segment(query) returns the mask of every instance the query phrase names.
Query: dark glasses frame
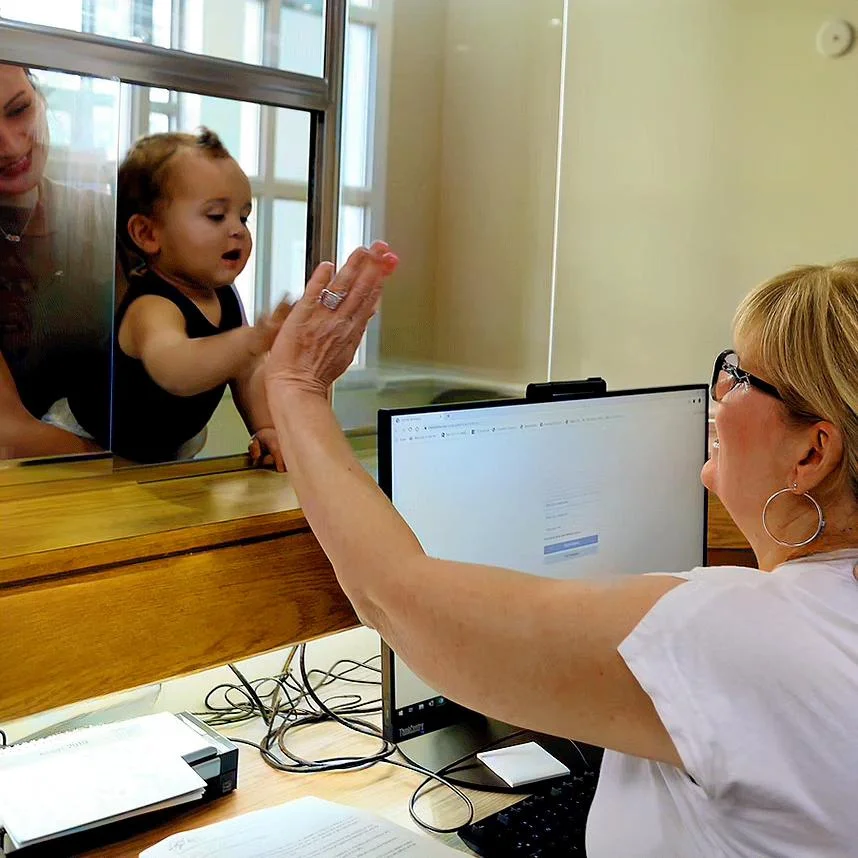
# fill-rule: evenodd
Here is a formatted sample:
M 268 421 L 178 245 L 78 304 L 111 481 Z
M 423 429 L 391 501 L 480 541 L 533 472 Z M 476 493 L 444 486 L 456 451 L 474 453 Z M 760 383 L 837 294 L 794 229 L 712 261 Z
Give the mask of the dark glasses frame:
M 738 365 L 739 357 L 733 349 L 726 349 L 717 356 L 714 365 L 712 379 L 710 383 L 710 394 L 713 401 L 719 401 L 716 392 L 717 385 L 721 372 L 725 372 L 733 378 L 736 384 L 745 382 L 782 402 L 783 398 L 777 388 L 754 375 L 742 369 Z M 735 355 L 735 363 L 728 363 L 727 358 Z

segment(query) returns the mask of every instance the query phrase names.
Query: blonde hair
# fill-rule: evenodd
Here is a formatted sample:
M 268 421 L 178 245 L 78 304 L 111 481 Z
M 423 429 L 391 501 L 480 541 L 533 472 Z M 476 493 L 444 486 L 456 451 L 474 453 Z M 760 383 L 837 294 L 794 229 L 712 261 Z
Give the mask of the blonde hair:
M 844 453 L 840 478 L 846 478 L 854 495 L 858 498 L 858 259 L 849 259 L 834 264 L 797 267 L 758 286 L 740 304 L 734 320 L 734 337 L 740 348 L 747 347 L 767 379 L 777 388 L 793 418 L 799 421 L 828 420 L 843 432 Z
M 180 151 L 199 151 L 213 158 L 231 158 L 230 154 L 216 133 L 204 127 L 196 134 L 174 132 L 153 134 L 139 139 L 130 149 L 119 168 L 117 180 L 117 242 L 120 260 L 126 275 L 130 275 L 146 261 L 128 231 L 128 222 L 134 214 L 153 216 L 158 205 L 169 199 L 168 188 L 171 162 Z

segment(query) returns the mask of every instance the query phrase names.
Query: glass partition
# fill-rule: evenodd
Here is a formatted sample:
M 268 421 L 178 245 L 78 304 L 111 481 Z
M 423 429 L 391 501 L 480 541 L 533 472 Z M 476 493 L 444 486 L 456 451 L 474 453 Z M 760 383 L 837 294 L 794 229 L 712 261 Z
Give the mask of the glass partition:
M 341 249 L 352 244 L 352 236 L 384 237 L 402 259 L 354 366 L 334 388 L 334 405 L 342 425 L 359 432 L 373 432 L 378 408 L 520 395 L 527 383 L 548 378 L 563 47 L 563 0 L 451 0 L 447 3 L 394 1 L 350 6 L 342 167 Z
M 308 268 L 324 257 L 342 261 L 355 245 L 385 237 L 403 261 L 349 373 L 335 388 L 334 405 L 343 427 L 360 432 L 373 430 L 378 406 L 514 394 L 548 373 L 563 33 L 561 0 L 513 1 L 496 4 L 488 27 L 483 3 L 386 0 L 287 2 L 280 0 L 90 0 L 85 4 L 64 4 L 50 24 L 126 40 L 106 45 L 73 34 L 49 37 L 71 67 L 110 65 L 124 83 L 114 122 L 113 170 L 134 142 L 145 135 L 212 128 L 249 181 L 248 236 L 254 247 L 235 279 L 235 291 L 248 322 L 303 292 Z M 199 458 L 244 452 L 249 436 L 228 389 L 190 455 Z M 9 57 L 30 51 L 43 61 L 48 51 L 27 31 L 4 32 L 0 23 L 0 46 Z M 92 87 L 89 127 L 95 146 L 107 141 L 100 82 Z M 76 121 L 58 101 L 55 134 L 74 138 Z M 341 34 L 342 86 L 337 76 L 335 29 Z M 116 292 L 120 300 L 127 285 L 120 279 Z M 225 35 L 222 21 L 238 22 Z
M 200 165 L 166 168 L 156 183 L 159 195 L 129 210 L 133 183 L 118 195 L 117 169 L 140 140 L 166 134 L 145 146 L 172 146 L 177 133 L 197 135 L 204 126 L 225 157 L 202 167 L 226 168 L 235 193 L 245 196 L 239 215 L 242 249 L 226 248 L 216 263 L 227 273 L 231 324 L 251 324 L 283 298 L 300 296 L 308 269 L 335 249 L 342 63 L 346 4 L 343 0 L 322 0 L 298 4 L 281 0 L 101 0 L 46 3 L 15 5 L 0 22 L 0 70 L 19 91 L 7 91 L 0 140 L 0 243 L 0 406 L 0 457 L 4 474 L 17 462 L 52 464 L 56 457 L 115 454 L 120 465 L 246 453 L 248 439 L 247 402 L 236 402 L 231 387 L 207 404 L 211 411 L 196 434 L 174 448 L 156 444 L 128 446 L 116 429 L 124 423 L 132 382 L 118 370 L 119 358 L 134 360 L 138 373 L 179 399 L 201 391 L 173 391 L 143 354 L 128 350 L 123 327 L 142 275 L 166 269 L 165 214 Z M 147 440 L 159 419 L 171 424 L 171 413 L 142 406 L 138 435 Z M 35 479 L 58 479 L 56 469 L 28 469 Z M 139 214 L 134 230 L 148 218 L 145 235 L 129 232 L 129 214 Z M 80 73 L 84 70 L 107 69 L 115 79 L 101 79 Z M 38 70 L 62 56 L 63 70 Z M 158 248 L 149 242 L 152 229 L 161 230 Z M 208 311 L 203 300 L 197 309 L 206 320 Z M 19 108 L 29 93 L 34 104 Z
M 0 417 L 0 460 L 106 452 L 110 447 L 109 433 L 98 442 L 80 426 L 82 422 L 110 426 L 110 357 L 114 295 L 114 244 L 115 173 L 118 141 L 120 89 L 116 81 L 2 65 L 0 69 L 0 244 L 0 396 L 4 400 Z

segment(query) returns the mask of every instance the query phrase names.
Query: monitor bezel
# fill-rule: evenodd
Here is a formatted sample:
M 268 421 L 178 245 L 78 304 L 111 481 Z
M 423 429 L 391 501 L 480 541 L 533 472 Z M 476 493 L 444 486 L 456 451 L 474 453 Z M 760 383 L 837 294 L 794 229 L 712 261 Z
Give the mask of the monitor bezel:
M 702 463 L 707 460 L 709 453 L 709 387 L 704 384 L 670 386 L 628 389 L 595 393 L 589 392 L 560 396 L 548 401 L 523 398 L 495 399 L 470 402 L 442 403 L 423 406 L 379 409 L 377 421 L 378 485 L 392 503 L 392 424 L 395 417 L 432 413 L 526 405 L 545 405 L 551 402 L 594 399 L 601 399 L 664 393 L 700 392 L 703 396 L 705 410 Z M 395 743 L 433 732 L 470 719 L 482 719 L 482 715 L 444 698 L 442 704 L 436 705 L 438 697 L 430 707 L 428 701 L 406 708 L 400 716 L 394 707 L 395 693 L 395 653 L 382 639 L 381 645 L 382 697 L 382 724 L 385 738 Z M 701 563 L 705 565 L 708 546 L 708 491 L 703 491 L 703 534 L 701 550 Z

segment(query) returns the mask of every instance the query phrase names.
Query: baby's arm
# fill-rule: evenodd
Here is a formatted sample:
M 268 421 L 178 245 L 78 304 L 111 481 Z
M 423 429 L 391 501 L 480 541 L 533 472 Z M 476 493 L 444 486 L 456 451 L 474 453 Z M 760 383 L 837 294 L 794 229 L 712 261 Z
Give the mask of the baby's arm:
M 101 452 L 100 448 L 92 442 L 60 428 L 44 423 L 28 412 L 21 401 L 12 375 L 4 358 L 0 352 L 0 459 L 6 459 L 53 455 Z
M 231 381 L 233 399 L 252 437 L 249 450 L 254 465 L 273 463 L 278 471 L 282 472 L 286 470 L 277 435 L 268 407 L 264 382 L 265 354 L 259 357 Z M 291 305 L 288 298 L 284 298 L 269 315 L 263 315 L 256 324 L 269 334 L 272 343 L 277 332 L 291 310 Z
M 265 357 L 259 359 L 244 372 L 231 382 L 234 402 L 256 444 L 251 442 L 250 450 L 254 465 L 263 464 L 266 455 L 270 455 L 277 470 L 282 472 L 286 469 L 268 407 L 264 386 L 264 375 Z
M 122 321 L 118 335 L 119 346 L 126 355 L 142 360 L 147 373 L 160 387 L 177 396 L 191 396 L 204 392 L 241 375 L 267 351 L 273 333 L 263 326 L 245 326 L 207 337 L 188 338 L 182 313 L 171 301 L 156 295 L 145 295 L 133 301 Z

